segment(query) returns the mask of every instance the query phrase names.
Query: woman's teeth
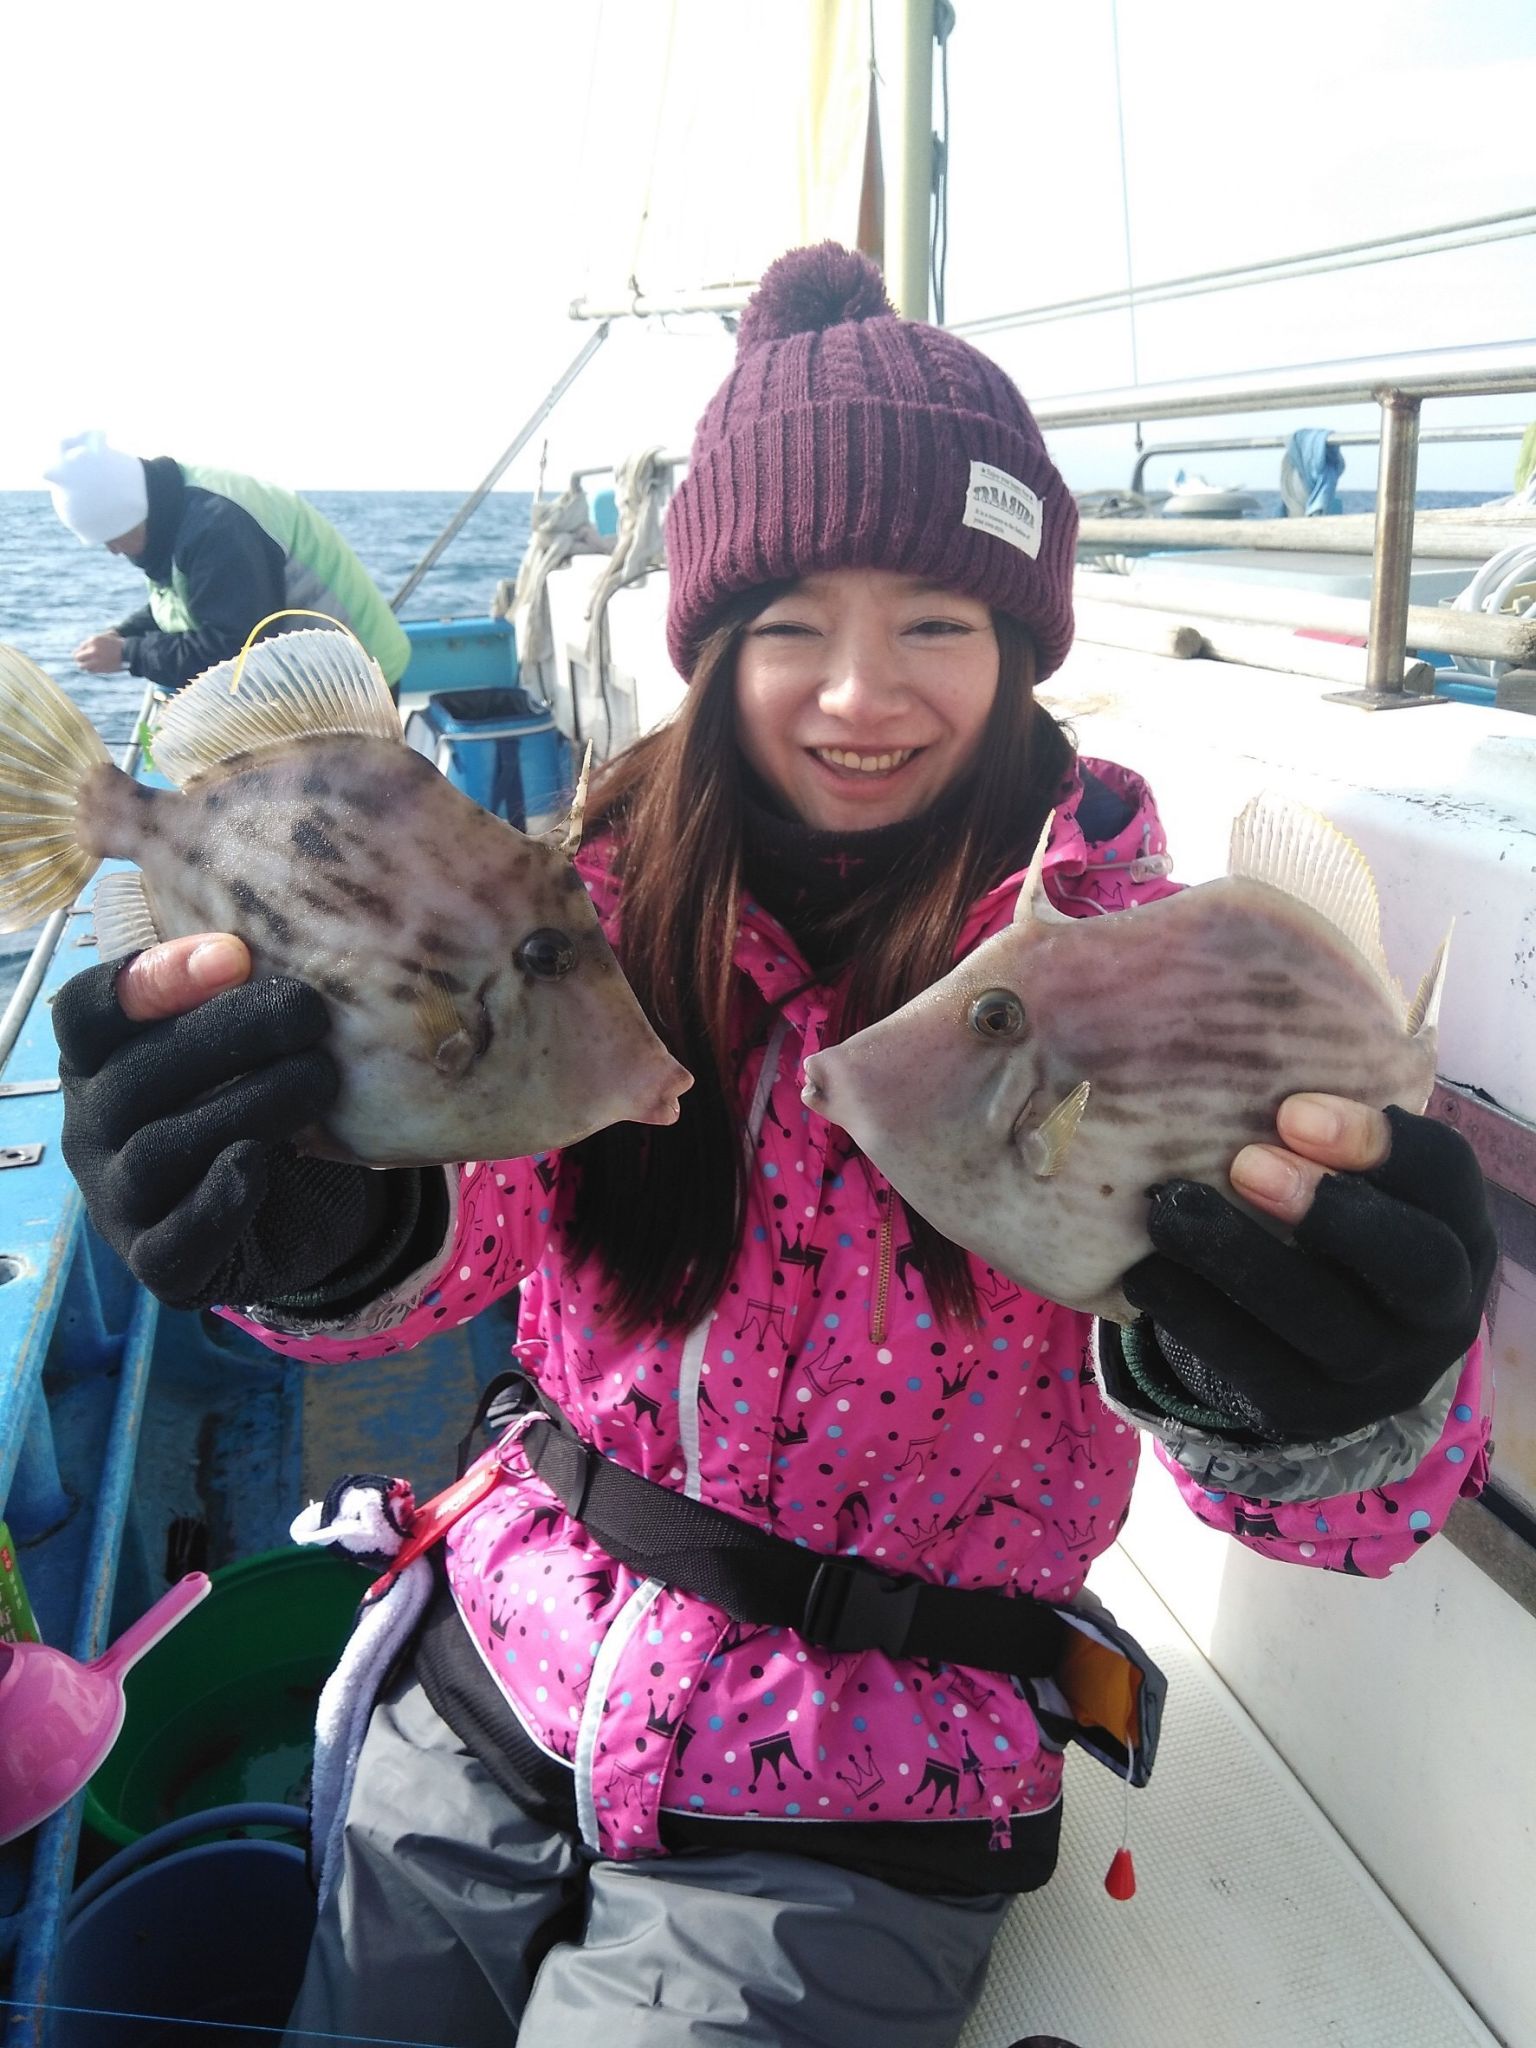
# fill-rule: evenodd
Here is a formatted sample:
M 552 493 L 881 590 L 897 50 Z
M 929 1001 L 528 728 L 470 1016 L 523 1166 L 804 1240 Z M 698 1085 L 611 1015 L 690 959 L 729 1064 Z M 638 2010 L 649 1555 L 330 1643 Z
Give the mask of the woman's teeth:
M 813 750 L 818 759 L 829 765 L 842 770 L 868 774 L 887 773 L 904 764 L 919 750 L 912 748 L 877 754 L 863 754 L 839 749 L 819 748 Z

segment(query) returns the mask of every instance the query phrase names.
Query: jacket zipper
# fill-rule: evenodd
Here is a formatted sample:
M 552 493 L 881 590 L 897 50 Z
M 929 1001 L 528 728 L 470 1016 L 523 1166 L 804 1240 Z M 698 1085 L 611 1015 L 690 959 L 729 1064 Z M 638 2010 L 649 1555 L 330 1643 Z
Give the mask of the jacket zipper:
M 891 1209 L 891 1190 L 887 1187 L 879 1190 L 877 1194 L 881 1219 L 879 1229 L 875 1293 L 873 1298 L 869 1328 L 870 1343 L 878 1345 L 884 1342 L 886 1332 L 888 1291 L 893 1259 L 893 1223 Z

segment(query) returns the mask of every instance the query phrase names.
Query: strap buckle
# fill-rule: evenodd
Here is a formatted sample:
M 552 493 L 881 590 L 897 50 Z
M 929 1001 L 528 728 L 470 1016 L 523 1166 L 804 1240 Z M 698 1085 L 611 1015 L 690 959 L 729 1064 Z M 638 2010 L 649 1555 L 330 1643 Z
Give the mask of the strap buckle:
M 489 1429 L 493 1437 L 500 1437 L 519 1415 L 541 1405 L 536 1387 L 528 1374 L 519 1367 L 500 1372 L 481 1390 L 468 1430 L 456 1447 L 456 1471 L 462 1477 L 474 1460 L 476 1434 L 484 1427 Z
M 821 1559 L 809 1586 L 798 1631 L 807 1643 L 841 1654 L 875 1649 L 895 1658 L 903 1654 L 923 1582 L 915 1576 L 885 1572 L 856 1559 L 828 1554 Z

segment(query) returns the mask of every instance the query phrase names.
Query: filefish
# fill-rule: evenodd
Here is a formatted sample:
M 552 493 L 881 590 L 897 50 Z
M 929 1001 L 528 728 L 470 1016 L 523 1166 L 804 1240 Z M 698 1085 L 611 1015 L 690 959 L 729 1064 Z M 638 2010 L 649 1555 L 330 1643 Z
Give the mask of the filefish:
M 1275 1112 L 1286 1095 L 1308 1090 L 1421 1112 L 1430 1092 L 1448 936 L 1412 1004 L 1406 1005 L 1383 956 L 1375 884 L 1360 850 L 1320 815 L 1261 796 L 1234 823 L 1228 875 L 1114 914 L 1069 919 L 1047 901 L 1041 880 L 1048 825 L 1022 885 L 1014 922 L 897 1012 L 805 1061 L 804 1103 L 844 1128 L 914 1210 L 947 1236 L 1035 1294 L 1124 1323 L 1136 1317 L 1120 1286 L 1125 1271 L 1152 1249 L 1146 1227 L 1149 1189 L 1174 1177 L 1204 1181 L 1256 1217 L 1232 1188 L 1227 1169 L 1245 1144 L 1275 1140 Z
M 406 743 L 382 673 L 348 633 L 302 629 L 268 640 L 206 672 L 165 705 L 151 736 L 154 765 L 176 788 L 156 788 L 116 768 L 84 713 L 26 656 L 0 646 L 0 930 L 18 930 L 71 903 L 106 857 L 136 864 L 100 879 L 93 901 L 97 949 L 105 959 L 196 931 L 233 931 L 250 947 L 254 977 L 295 976 L 325 998 L 341 1092 L 300 1149 L 369 1166 L 425 1165 L 534 1154 L 572 1143 L 619 1120 L 669 1125 L 691 1078 L 655 1036 L 613 954 L 569 855 L 579 839 L 580 796 L 563 831 L 532 839 L 479 807 Z

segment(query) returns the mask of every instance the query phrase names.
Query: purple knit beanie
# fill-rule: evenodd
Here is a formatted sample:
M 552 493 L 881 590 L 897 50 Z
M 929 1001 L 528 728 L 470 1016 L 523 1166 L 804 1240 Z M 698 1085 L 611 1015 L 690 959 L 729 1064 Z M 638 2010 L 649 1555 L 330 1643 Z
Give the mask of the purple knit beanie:
M 688 470 L 667 511 L 668 649 L 685 678 L 724 600 L 743 590 L 829 568 L 872 567 L 927 577 L 1018 619 L 1032 634 L 1042 678 L 1060 666 L 1073 640 L 1072 581 L 1078 520 L 1074 501 L 1046 451 L 1042 435 L 1016 387 L 998 366 L 960 337 L 895 315 L 873 262 L 832 242 L 789 252 L 771 264 L 741 318 L 735 365 L 699 422 Z

